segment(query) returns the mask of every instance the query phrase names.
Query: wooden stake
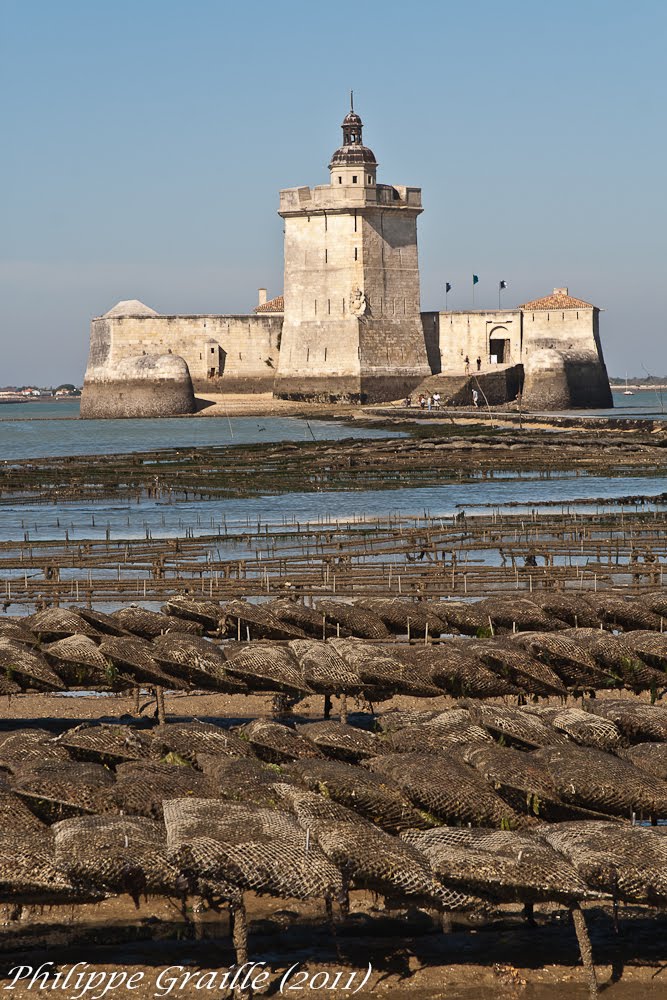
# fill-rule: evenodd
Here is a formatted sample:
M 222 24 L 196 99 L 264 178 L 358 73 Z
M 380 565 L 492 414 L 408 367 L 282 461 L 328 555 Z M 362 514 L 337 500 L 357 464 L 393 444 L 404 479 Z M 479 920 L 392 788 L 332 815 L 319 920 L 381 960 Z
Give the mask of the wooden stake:
M 578 942 L 583 965 L 587 975 L 589 987 L 589 996 L 595 999 L 598 995 L 598 987 L 594 964 L 590 939 L 583 912 L 577 903 L 571 911 Z

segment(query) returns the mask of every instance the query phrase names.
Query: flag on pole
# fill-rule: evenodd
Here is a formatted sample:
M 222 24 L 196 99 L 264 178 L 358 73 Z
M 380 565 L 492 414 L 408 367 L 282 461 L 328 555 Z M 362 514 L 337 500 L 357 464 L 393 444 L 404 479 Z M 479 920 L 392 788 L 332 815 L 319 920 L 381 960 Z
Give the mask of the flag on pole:
M 473 274 L 472 277 L 472 281 L 473 285 L 477 284 L 479 281 L 479 276 L 475 274 Z
M 446 282 L 445 288 L 445 292 L 448 293 L 451 291 L 452 287 L 452 285 L 448 282 Z
M 508 286 L 508 284 L 506 280 L 501 280 L 499 283 L 499 289 L 502 290 L 506 289 Z

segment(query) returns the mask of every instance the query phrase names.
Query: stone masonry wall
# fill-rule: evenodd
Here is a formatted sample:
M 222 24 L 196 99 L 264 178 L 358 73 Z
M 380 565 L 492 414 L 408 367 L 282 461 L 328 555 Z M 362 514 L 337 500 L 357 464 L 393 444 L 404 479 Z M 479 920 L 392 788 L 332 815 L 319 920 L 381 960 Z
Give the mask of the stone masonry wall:
M 186 362 L 196 389 L 216 391 L 216 386 L 224 385 L 231 391 L 244 385 L 247 392 L 250 386 L 271 389 L 279 354 L 282 320 L 281 316 L 227 316 L 194 315 L 190 316 L 135 316 L 100 318 L 94 319 L 91 326 L 91 346 L 88 371 L 134 356 L 171 353 L 182 357 Z
M 523 349 L 525 376 L 524 395 L 525 405 L 533 409 L 566 409 L 572 407 L 606 408 L 614 406 L 599 335 L 599 310 L 595 308 L 572 308 L 563 310 L 523 311 Z
M 484 369 L 489 368 L 491 355 L 490 340 L 509 340 L 509 355 L 505 353 L 503 364 L 518 364 L 521 360 L 521 310 L 498 311 L 445 312 L 439 313 L 439 346 L 442 370 L 462 371 L 464 367 L 464 359 L 467 354 L 472 368 L 475 364 L 477 357 L 481 357 Z

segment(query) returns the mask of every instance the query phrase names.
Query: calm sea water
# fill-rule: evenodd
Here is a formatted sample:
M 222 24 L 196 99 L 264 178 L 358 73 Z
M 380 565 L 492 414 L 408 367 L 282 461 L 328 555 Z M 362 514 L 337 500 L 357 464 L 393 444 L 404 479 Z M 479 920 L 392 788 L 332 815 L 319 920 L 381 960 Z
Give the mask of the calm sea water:
M 212 446 L 224 446 L 268 442 L 308 440 L 337 440 L 343 438 L 372 438 L 397 436 L 397 433 L 351 426 L 337 421 L 304 420 L 292 417 L 195 417 L 124 420 L 78 420 L 79 402 L 56 403 L 0 404 L 0 461 L 46 457 L 145 451 Z
M 0 460 L 154 450 L 158 449 L 257 443 L 262 441 L 333 440 L 349 437 L 367 438 L 395 436 L 393 432 L 360 428 L 335 421 L 306 420 L 286 417 L 192 417 L 142 420 L 79 420 L 79 401 L 47 403 L 0 404 Z M 622 392 L 614 392 L 615 410 L 571 411 L 576 416 L 602 416 L 612 418 L 633 417 L 649 419 L 667 419 L 667 413 L 662 411 L 660 396 L 656 391 L 638 391 L 632 396 L 624 396 Z M 664 397 L 667 408 L 667 393 Z
M 171 537 L 188 532 L 201 535 L 270 523 L 313 522 L 329 517 L 335 520 L 382 518 L 392 514 L 450 516 L 463 509 L 480 507 L 539 509 L 552 501 L 567 506 L 593 499 L 603 502 L 630 495 L 657 496 L 667 490 L 667 479 L 660 476 L 636 476 L 611 479 L 565 472 L 545 479 L 535 475 L 506 475 L 464 484 L 453 483 L 410 489 L 326 493 L 326 500 L 321 492 L 197 502 L 144 499 L 137 501 L 70 503 L 45 499 L 43 504 L 16 504 L 0 507 L 0 540 L 37 539 L 69 539 L 118 538 Z M 151 420 L 123 420 L 81 421 L 77 402 L 0 405 L 0 461 L 42 457 L 249 443 L 268 441 L 329 440 L 347 437 L 372 438 L 395 436 L 395 432 L 368 429 L 332 421 L 310 421 L 288 417 L 179 418 Z M 631 397 L 618 396 L 619 408 L 606 414 L 656 416 L 648 402 L 636 403 L 638 393 Z
M 481 512 L 480 505 L 499 510 L 546 509 L 545 504 L 555 501 L 565 510 L 577 510 L 577 501 L 600 499 L 599 509 L 605 509 L 605 501 L 631 495 L 655 496 L 667 489 L 667 471 L 665 478 L 642 476 L 612 479 L 604 477 L 567 474 L 545 479 L 524 475 L 464 484 L 454 484 L 410 489 L 299 493 L 249 498 L 203 501 L 163 501 L 145 498 L 139 502 L 70 503 L 57 501 L 37 505 L 16 503 L 0 509 L 0 541 L 19 540 L 27 535 L 29 540 L 64 540 L 66 532 L 69 540 L 104 539 L 108 531 L 110 539 L 166 538 L 183 535 L 186 528 L 195 536 L 267 525 L 315 523 L 326 519 L 344 521 L 385 518 L 391 515 L 449 517 L 468 507 L 470 513 Z M 667 504 L 660 502 L 646 506 L 647 510 L 664 510 Z M 596 505 L 586 504 L 586 509 L 596 511 Z

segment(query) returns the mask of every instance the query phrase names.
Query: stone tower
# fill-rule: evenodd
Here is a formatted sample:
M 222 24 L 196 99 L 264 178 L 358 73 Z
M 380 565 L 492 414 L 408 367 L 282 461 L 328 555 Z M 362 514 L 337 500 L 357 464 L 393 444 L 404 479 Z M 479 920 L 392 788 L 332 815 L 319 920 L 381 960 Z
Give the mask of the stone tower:
M 421 318 L 417 245 L 417 216 L 422 212 L 420 188 L 376 184 L 377 161 L 372 151 L 362 143 L 362 120 L 352 107 L 342 123 L 343 145 L 331 156 L 329 185 L 281 190 L 279 213 L 284 220 L 284 318 L 280 354 L 275 383 L 275 394 L 286 398 L 372 402 L 399 398 L 412 390 L 430 373 Z

